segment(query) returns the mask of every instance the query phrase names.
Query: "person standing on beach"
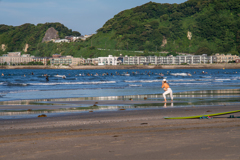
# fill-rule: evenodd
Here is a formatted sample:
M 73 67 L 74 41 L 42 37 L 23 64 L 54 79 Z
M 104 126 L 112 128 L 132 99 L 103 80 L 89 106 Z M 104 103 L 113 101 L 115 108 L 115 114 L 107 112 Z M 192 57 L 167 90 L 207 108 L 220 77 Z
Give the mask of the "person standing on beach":
M 163 79 L 162 83 L 162 87 L 165 92 L 163 93 L 164 101 L 165 102 L 167 102 L 166 97 L 167 94 L 170 94 L 171 100 L 172 102 L 173 100 L 173 94 L 172 90 L 166 80 L 167 79 Z

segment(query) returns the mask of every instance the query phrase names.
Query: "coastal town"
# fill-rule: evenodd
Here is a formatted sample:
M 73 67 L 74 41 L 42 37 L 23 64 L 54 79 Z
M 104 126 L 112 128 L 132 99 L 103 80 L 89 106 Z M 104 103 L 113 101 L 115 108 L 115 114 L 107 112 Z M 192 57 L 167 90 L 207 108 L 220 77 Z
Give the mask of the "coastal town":
M 202 64 L 225 63 L 240 63 L 240 57 L 236 55 L 226 54 L 228 55 L 222 54 L 217 54 L 210 56 L 205 55 L 207 54 L 197 55 L 193 55 L 189 54 L 174 56 L 171 55 L 167 56 L 124 56 L 121 54 L 117 56 L 108 55 L 108 57 L 88 58 L 83 58 L 70 56 L 63 56 L 60 54 L 53 54 L 52 57 L 36 57 L 29 54 L 21 54 L 21 52 L 8 52 L 8 54 L 5 54 L 0 57 L 0 61 L 1 65 L 9 65 L 13 66 L 22 65 L 40 65 L 63 66 L 69 66 L 92 65 L 98 66 L 111 65 L 166 65 L 173 65 Z

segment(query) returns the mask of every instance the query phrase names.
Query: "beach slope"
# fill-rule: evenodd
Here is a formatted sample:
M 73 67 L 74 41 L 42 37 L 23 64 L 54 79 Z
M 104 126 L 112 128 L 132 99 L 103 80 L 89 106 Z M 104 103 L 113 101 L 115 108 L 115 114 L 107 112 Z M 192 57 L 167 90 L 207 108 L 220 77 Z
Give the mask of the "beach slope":
M 234 110 L 239 110 L 239 106 L 210 106 L 206 107 L 169 108 L 161 109 L 135 110 L 126 110 L 106 112 L 98 112 L 80 113 L 58 117 L 47 117 L 30 119 L 8 120 L 0 120 L 0 148 L 1 152 L 0 159 L 62 159 L 110 159 L 108 160 L 117 159 L 141 160 L 150 159 L 240 159 L 240 154 L 239 150 L 240 144 L 240 126 L 239 124 L 240 118 L 226 118 L 230 115 L 224 115 L 210 119 L 170 120 L 163 119 L 166 116 L 170 117 L 185 116 L 224 112 Z M 235 116 L 240 116 L 240 113 L 236 113 Z

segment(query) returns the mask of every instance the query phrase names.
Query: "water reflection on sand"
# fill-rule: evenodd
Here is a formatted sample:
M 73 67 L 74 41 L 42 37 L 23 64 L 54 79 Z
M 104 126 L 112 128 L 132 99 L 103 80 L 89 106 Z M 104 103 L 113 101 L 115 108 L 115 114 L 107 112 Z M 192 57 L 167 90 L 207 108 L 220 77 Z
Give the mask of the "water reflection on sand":
M 199 106 L 218 105 L 230 105 L 239 104 L 240 89 L 229 89 L 227 90 L 215 90 L 195 91 L 191 91 L 179 93 L 174 93 L 174 100 L 172 103 L 170 100 L 166 103 L 163 102 L 163 98 L 161 94 L 143 95 L 121 96 L 95 97 L 68 98 L 60 99 L 49 99 L 33 100 L 11 101 L 6 101 L 0 102 L 0 119 L 27 118 L 31 118 L 36 117 L 40 114 L 46 114 L 48 117 L 60 115 L 64 115 L 76 113 L 96 112 L 103 111 L 133 110 L 140 109 L 160 109 L 164 108 L 185 107 Z

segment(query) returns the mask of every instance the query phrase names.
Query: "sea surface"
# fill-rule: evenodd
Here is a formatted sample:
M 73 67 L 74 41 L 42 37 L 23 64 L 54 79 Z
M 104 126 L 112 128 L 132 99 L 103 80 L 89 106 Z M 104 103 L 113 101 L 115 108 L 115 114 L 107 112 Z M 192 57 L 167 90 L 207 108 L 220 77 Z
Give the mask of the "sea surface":
M 211 90 L 234 89 L 240 89 L 240 69 L 163 69 L 156 69 L 126 70 L 58 70 L 28 69 L 20 70 L 22 69 L 7 70 L 1 69 L 0 74 L 5 74 L 0 77 L 0 101 L 26 100 L 39 99 L 64 98 L 93 97 L 116 96 L 136 95 L 157 94 L 163 93 L 161 87 L 163 78 L 167 79 L 168 82 L 174 93 L 190 91 Z M 46 80 L 46 73 L 48 76 L 49 81 Z M 64 75 L 67 78 L 63 78 Z

